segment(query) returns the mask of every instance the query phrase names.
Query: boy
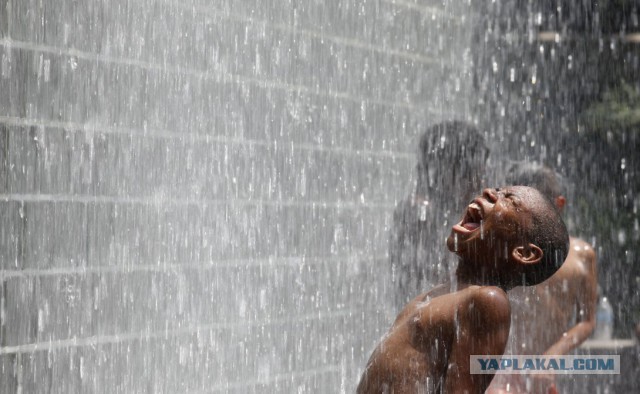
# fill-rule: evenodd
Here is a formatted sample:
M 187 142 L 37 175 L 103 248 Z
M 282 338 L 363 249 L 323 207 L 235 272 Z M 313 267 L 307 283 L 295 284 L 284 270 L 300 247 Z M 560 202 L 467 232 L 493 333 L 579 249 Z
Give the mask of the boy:
M 509 297 L 512 301 L 512 325 L 506 350 L 506 354 L 519 355 L 562 355 L 570 353 L 591 335 L 595 327 L 595 314 L 597 306 L 597 282 L 596 255 L 591 245 L 581 239 L 570 237 L 570 246 L 567 258 L 561 268 L 548 280 L 536 286 L 528 287 L 518 287 L 509 292 Z M 518 166 L 508 174 L 507 181 L 512 184 L 534 187 L 555 204 L 561 213 L 567 201 L 562 192 L 561 177 L 548 167 L 530 164 Z M 495 378 L 490 387 L 490 393 L 509 392 L 543 393 L 554 392 L 555 388 L 554 375 L 500 375 Z
M 553 274 L 563 262 L 568 249 L 568 237 L 566 229 L 556 210 L 537 190 L 526 187 L 509 187 L 502 189 L 487 189 L 468 206 L 462 220 L 453 227 L 447 241 L 448 249 L 459 256 L 460 261 L 456 272 L 457 284 L 453 289 L 439 287 L 414 299 L 402 311 L 371 357 L 358 387 L 357 393 L 428 393 L 435 392 L 458 393 L 483 393 L 493 375 L 470 375 L 469 355 L 502 355 L 507 341 L 510 323 L 510 306 L 505 291 L 517 285 L 531 285 L 541 282 Z

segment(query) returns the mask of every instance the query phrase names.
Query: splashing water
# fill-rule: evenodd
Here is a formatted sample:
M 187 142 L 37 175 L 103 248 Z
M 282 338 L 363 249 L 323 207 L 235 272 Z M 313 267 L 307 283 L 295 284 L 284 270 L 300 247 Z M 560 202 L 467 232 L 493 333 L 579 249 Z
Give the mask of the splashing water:
M 370 351 L 395 316 L 393 283 L 406 279 L 408 285 L 425 289 L 449 277 L 456 261 L 441 243 L 462 211 L 462 187 L 448 171 L 469 154 L 457 154 L 455 134 L 437 135 L 440 158 L 418 172 L 420 136 L 433 124 L 456 119 L 476 125 L 491 151 L 482 186 L 501 185 L 509 164 L 517 161 L 549 163 L 565 174 L 570 184 L 565 219 L 574 234 L 598 244 L 599 284 L 615 309 L 615 338 L 630 339 L 640 310 L 638 250 L 638 119 L 638 8 L 630 1 L 623 6 L 574 0 L 548 6 L 546 2 L 446 2 L 376 1 L 303 2 L 130 0 L 86 1 L 63 0 L 48 8 L 24 1 L 8 0 L 0 10 L 0 124 L 0 377 L 1 392 L 101 392 L 105 386 L 116 392 L 352 392 Z M 599 388 L 635 392 L 639 374 L 624 370 L 621 379 L 595 381 Z M 405 202 L 407 215 L 401 219 L 413 230 L 400 240 L 394 237 L 394 210 Z M 395 254 L 410 254 L 416 263 L 407 278 L 389 263 Z M 420 183 L 429 189 L 428 205 L 406 201 Z M 566 390 L 593 389 L 592 381 L 573 380 Z

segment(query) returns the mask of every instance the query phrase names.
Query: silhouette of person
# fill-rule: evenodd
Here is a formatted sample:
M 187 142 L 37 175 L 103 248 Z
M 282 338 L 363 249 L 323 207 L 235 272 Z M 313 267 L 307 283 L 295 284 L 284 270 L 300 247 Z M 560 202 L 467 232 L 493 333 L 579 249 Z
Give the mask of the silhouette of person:
M 445 239 L 457 213 L 468 203 L 471 197 L 480 191 L 489 152 L 482 135 L 473 125 L 460 121 L 449 121 L 434 125 L 424 132 L 420 138 L 419 143 L 416 184 L 413 194 L 399 203 L 394 212 L 389 251 L 389 255 L 395 307 L 399 309 L 418 294 L 435 285 L 451 279 L 450 274 L 455 270 L 444 259 L 446 251 L 441 240 Z

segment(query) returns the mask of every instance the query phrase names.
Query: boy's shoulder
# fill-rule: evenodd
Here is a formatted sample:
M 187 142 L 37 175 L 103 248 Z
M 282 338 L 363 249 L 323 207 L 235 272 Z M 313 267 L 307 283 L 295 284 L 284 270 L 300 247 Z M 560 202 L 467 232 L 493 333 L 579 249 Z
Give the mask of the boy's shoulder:
M 472 285 L 467 288 L 470 292 L 473 299 L 479 302 L 489 301 L 506 300 L 508 299 L 506 292 L 501 288 L 497 286 L 488 286 Z
M 454 291 L 448 291 L 446 286 L 439 286 L 430 291 L 419 296 L 413 301 L 426 301 L 433 299 L 442 298 L 448 305 L 456 306 L 458 310 L 462 307 L 467 306 L 472 308 L 489 309 L 496 307 L 509 307 L 509 302 L 508 297 L 505 291 L 499 287 L 495 286 L 486 286 L 472 285 L 463 289 Z
M 505 292 L 501 288 L 493 286 L 477 286 L 473 285 L 463 289 L 442 294 L 435 293 L 425 293 L 408 304 L 398 317 L 396 323 L 409 320 L 419 323 L 416 327 L 421 330 L 428 330 L 434 326 L 443 324 L 447 326 L 453 322 L 474 327 L 479 326 L 489 328 L 493 326 L 501 326 L 510 320 L 510 308 L 509 300 Z
M 579 238 L 570 237 L 570 251 L 578 255 L 583 259 L 588 261 L 595 260 L 596 255 L 595 251 L 591 245 L 587 242 Z
M 505 321 L 509 321 L 510 317 L 510 305 L 508 297 L 504 290 L 495 286 L 470 286 L 468 289 L 468 294 L 466 298 L 468 307 L 468 312 L 472 319 L 472 323 L 477 323 L 483 325 L 501 324 Z
M 565 261 L 556 274 L 552 277 L 548 284 L 551 285 L 564 280 L 568 280 L 572 282 L 576 282 L 595 275 L 596 259 L 596 254 L 592 246 L 584 240 L 572 237 L 570 241 L 570 248 L 569 253 Z
M 486 316 L 488 320 L 492 318 L 502 320 L 509 319 L 510 313 L 509 300 L 505 291 L 498 287 L 494 286 L 483 286 L 473 285 L 463 289 L 439 295 L 436 293 L 433 299 L 435 308 L 440 309 L 443 305 L 455 312 L 458 317 L 473 315 L 481 315 Z M 428 306 L 428 303 L 418 303 L 418 305 Z

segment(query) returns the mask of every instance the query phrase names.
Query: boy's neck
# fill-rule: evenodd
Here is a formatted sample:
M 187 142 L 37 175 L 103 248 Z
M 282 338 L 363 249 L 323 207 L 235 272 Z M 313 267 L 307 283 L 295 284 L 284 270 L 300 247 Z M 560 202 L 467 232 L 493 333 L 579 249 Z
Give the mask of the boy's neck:
M 494 286 L 499 287 L 506 291 L 512 288 L 498 274 L 495 270 L 479 268 L 472 263 L 466 263 L 461 260 L 456 271 L 456 277 L 458 285 L 464 287 L 472 285 L 485 286 Z

